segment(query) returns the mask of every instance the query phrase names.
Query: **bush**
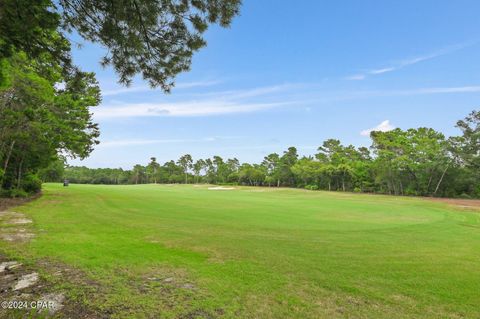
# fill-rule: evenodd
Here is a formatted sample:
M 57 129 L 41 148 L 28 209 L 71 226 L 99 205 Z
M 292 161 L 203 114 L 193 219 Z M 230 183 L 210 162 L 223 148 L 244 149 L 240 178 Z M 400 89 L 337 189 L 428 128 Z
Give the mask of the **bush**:
M 361 193 L 362 191 L 362 189 L 358 187 L 355 187 L 354 190 L 355 193 Z
M 23 179 L 21 183 L 21 189 L 28 193 L 38 193 L 41 189 L 41 185 L 42 183 L 38 176 L 31 174 L 27 174 Z
M 22 189 L 2 189 L 0 192 L 0 197 L 17 198 L 24 198 L 28 197 L 29 194 L 25 191 Z
M 471 196 L 465 193 L 462 193 L 462 194 L 458 196 L 458 198 L 465 199 L 471 199 Z
M 318 185 L 307 185 L 306 184 L 305 189 L 312 190 L 317 190 L 319 189 Z

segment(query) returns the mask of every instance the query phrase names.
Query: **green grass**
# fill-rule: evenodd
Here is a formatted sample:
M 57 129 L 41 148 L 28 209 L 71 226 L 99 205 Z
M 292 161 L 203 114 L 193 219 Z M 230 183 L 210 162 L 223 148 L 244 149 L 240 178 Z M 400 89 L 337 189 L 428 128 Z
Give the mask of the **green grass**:
M 112 317 L 155 317 L 298 318 L 480 318 L 480 213 L 459 211 L 441 204 L 419 199 L 282 189 L 245 188 L 229 191 L 212 191 L 206 187 L 157 185 L 111 186 L 71 185 L 68 189 L 55 184 L 46 184 L 41 198 L 17 209 L 33 219 L 37 238 L 16 250 L 33 260 L 49 259 L 59 261 L 83 271 L 104 289 L 88 301 L 92 306 L 113 311 Z M 152 278 L 173 278 L 173 284 L 147 279 Z M 182 288 L 185 283 L 194 284 L 194 289 Z

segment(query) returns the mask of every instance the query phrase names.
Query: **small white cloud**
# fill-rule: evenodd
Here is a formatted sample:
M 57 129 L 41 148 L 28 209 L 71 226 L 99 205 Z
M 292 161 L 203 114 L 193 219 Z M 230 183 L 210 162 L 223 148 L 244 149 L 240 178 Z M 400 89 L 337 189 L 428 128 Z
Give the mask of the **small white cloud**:
M 395 126 L 392 125 L 389 120 L 385 120 L 375 127 L 361 131 L 360 134 L 363 136 L 370 136 L 370 133 L 373 131 L 377 131 L 386 132 L 395 129 Z
M 348 80 L 352 80 L 354 81 L 363 80 L 367 77 L 363 74 L 355 74 L 357 75 L 352 75 L 345 78 Z
M 370 74 L 376 75 L 385 73 L 393 71 L 397 69 L 396 67 L 387 67 L 385 68 L 377 69 L 369 71 Z

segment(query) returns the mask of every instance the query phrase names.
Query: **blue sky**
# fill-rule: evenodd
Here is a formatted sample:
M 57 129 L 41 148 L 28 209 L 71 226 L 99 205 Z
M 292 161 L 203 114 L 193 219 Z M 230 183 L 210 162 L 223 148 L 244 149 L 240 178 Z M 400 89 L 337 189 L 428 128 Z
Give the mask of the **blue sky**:
M 86 161 L 71 160 L 70 164 L 94 167 L 130 167 L 137 163 L 146 164 L 152 155 L 162 163 L 188 153 L 198 159 L 214 156 L 236 157 L 241 161 L 259 162 L 266 155 L 272 152 L 282 153 L 288 146 L 296 146 L 301 154 L 314 154 L 316 148 L 327 138 L 337 138 L 346 144 L 370 146 L 368 131 L 373 128 L 389 129 L 428 126 L 443 132 L 448 136 L 458 134 L 453 124 L 474 109 L 480 109 L 480 2 L 463 0 L 409 1 L 327 1 L 245 0 L 240 14 L 229 30 L 211 26 L 206 35 L 208 46 L 195 55 L 191 71 L 178 77 L 176 86 L 169 95 L 150 89 L 146 83 L 136 79 L 130 88 L 119 86 L 113 70 L 100 68 L 99 60 L 104 53 L 103 48 L 87 43 L 74 51 L 74 59 L 84 70 L 95 71 L 103 91 L 103 103 L 92 110 L 101 130 L 101 143 Z

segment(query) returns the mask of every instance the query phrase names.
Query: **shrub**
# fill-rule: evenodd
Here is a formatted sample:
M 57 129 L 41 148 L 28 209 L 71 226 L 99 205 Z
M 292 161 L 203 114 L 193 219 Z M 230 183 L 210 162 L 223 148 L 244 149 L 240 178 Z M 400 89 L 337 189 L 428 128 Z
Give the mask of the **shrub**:
M 471 199 L 471 196 L 465 193 L 462 193 L 462 194 L 458 196 L 458 198 L 465 199 Z
M 355 193 L 359 193 L 362 192 L 362 189 L 358 187 L 355 187 L 354 190 Z
M 29 194 L 25 191 L 22 189 L 18 189 L 14 188 L 16 189 L 2 189 L 0 192 L 0 197 L 19 198 L 23 198 L 28 197 Z
M 317 190 L 319 189 L 318 185 L 307 185 L 306 184 L 305 189 L 312 190 Z
M 38 176 L 37 176 L 33 174 L 27 174 L 24 178 L 21 183 L 21 189 L 28 193 L 38 193 L 41 189 L 41 185 L 42 183 Z

